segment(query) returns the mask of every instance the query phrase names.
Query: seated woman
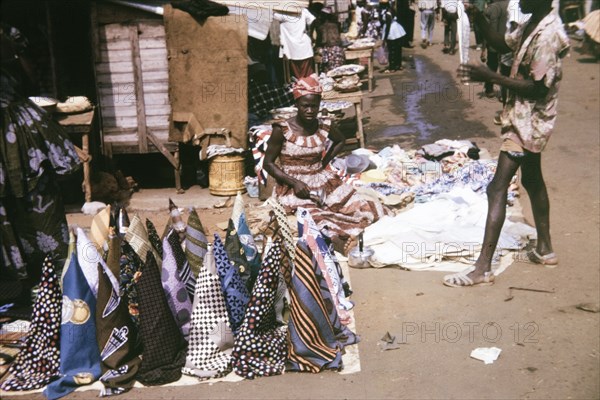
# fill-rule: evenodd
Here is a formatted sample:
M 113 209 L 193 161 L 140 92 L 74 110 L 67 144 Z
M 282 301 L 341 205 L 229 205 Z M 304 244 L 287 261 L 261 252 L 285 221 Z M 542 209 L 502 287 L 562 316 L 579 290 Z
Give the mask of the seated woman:
M 273 193 L 288 213 L 294 213 L 299 206 L 308 209 L 321 232 L 331 239 L 337 251 L 347 254 L 354 242 L 354 238 L 367 226 L 392 212 L 379 203 L 362 198 L 351 185 L 345 184 L 338 175 L 326 168 L 330 161 L 343 149 L 345 140 L 342 134 L 327 120 L 318 118 L 322 90 L 315 74 L 298 81 L 293 91 L 298 114 L 284 122 L 273 125 L 273 130 L 269 140 L 264 160 L 264 168 L 277 182 Z M 328 138 L 332 145 L 327 147 Z M 274 162 L 279 158 L 279 166 Z

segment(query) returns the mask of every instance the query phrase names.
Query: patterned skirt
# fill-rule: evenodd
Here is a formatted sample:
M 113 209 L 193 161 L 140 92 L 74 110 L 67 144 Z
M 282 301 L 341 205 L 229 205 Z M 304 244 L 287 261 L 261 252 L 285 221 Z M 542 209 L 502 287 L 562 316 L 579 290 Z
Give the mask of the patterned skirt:
M 52 120 L 50 115 L 29 100 L 16 100 L 16 96 L 6 84 L 11 82 L 8 77 L 2 76 L 3 89 L 8 88 L 1 96 L 1 119 L 2 133 L 0 139 L 0 230 L 2 249 L 0 273 L 3 277 L 24 279 L 28 277 L 36 284 L 41 272 L 41 263 L 45 254 L 52 254 L 61 260 L 67 257 L 68 231 L 61 194 L 55 179 L 55 174 L 64 175 L 76 170 L 81 163 L 72 143 L 67 137 L 62 127 Z
M 344 183 L 339 176 L 328 170 L 314 171 L 305 171 L 283 167 L 286 173 L 296 179 L 300 180 L 308 185 L 311 191 L 323 191 L 323 201 L 319 205 L 312 199 L 301 199 L 296 197 L 291 187 L 280 185 L 276 186 L 275 191 L 279 201 L 284 207 L 287 213 L 294 213 L 299 206 L 308 209 L 317 226 L 321 232 L 326 233 L 328 237 L 337 236 L 342 239 L 357 235 L 362 232 L 364 228 L 382 217 L 391 213 L 391 211 L 378 202 L 365 199 L 350 185 Z

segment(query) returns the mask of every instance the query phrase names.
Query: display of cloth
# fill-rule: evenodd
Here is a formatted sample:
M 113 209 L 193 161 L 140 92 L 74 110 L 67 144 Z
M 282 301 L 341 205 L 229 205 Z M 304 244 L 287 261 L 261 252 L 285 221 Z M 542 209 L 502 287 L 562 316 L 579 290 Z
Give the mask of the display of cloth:
M 220 280 L 229 316 L 231 328 L 235 335 L 242 323 L 249 299 L 249 293 L 237 269 L 230 263 L 224 246 L 218 234 L 214 234 L 213 250 L 218 273 Z
M 318 230 L 308 211 L 300 207 L 296 213 L 298 222 L 298 233 L 301 240 L 305 241 L 308 247 L 311 251 L 330 291 L 333 302 L 336 308 L 341 322 L 346 325 L 352 321 L 348 311 L 353 308 L 354 304 L 346 298 L 343 287 L 343 275 L 338 261 L 332 249 L 328 247 L 323 237 Z
M 251 292 L 254 281 L 252 280 L 250 266 L 243 247 L 232 219 L 230 218 L 228 222 L 228 228 L 227 228 L 224 246 L 226 251 L 229 262 L 238 272 L 241 279 L 248 290 L 248 292 Z
M 146 262 L 146 258 L 148 251 L 152 252 L 158 265 L 160 266 L 162 262 L 161 258 L 154 248 L 152 246 L 149 240 L 145 225 L 136 213 L 132 219 L 125 235 L 125 239 L 139 256 L 142 262 Z
M 51 400 L 60 398 L 74 391 L 77 387 L 91 384 L 101 376 L 101 366 L 100 353 L 96 341 L 96 298 L 89 285 L 79 264 L 77 255 L 73 254 L 63 281 L 62 314 L 60 330 L 60 377 L 49 384 L 44 391 L 44 395 Z M 99 274 L 97 268 L 95 274 Z
M 233 223 L 239 239 L 243 247 L 251 272 L 251 282 L 254 282 L 260 268 L 261 262 L 260 254 L 254 240 L 252 233 L 249 228 L 246 215 L 244 202 L 242 194 L 238 192 L 233 206 L 231 219 Z
M 364 244 L 374 249 L 374 254 L 369 261 L 372 267 L 382 267 L 394 265 L 409 269 L 434 269 L 450 271 L 460 271 L 466 267 L 461 262 L 472 264 L 481 248 L 481 241 L 484 231 L 487 212 L 487 200 L 485 194 L 474 193 L 471 189 L 458 187 L 425 203 L 419 204 L 393 217 L 386 217 L 365 229 L 364 236 Z M 510 221 L 506 219 L 498 243 L 498 257 L 504 249 L 518 250 L 525 246 L 535 235 L 535 229 L 523 223 Z M 449 260 L 456 261 L 449 265 L 443 262 Z
M 322 157 L 326 149 L 330 125 L 330 121 L 320 120 L 319 129 L 311 136 L 296 135 L 286 121 L 280 124 L 285 140 L 279 157 L 280 167 L 284 173 L 307 184 L 310 190 L 323 192 L 323 204 L 318 204 L 312 199 L 301 199 L 294 195 L 293 188 L 277 183 L 274 189 L 274 193 L 278 200 L 288 213 L 294 213 L 299 206 L 308 209 L 321 232 L 325 232 L 329 236 L 337 235 L 342 239 L 357 235 L 368 225 L 390 212 L 378 202 L 363 199 L 352 186 L 344 184 L 338 175 L 322 166 Z
M 120 269 L 119 284 L 121 296 L 127 304 L 127 308 L 131 319 L 134 323 L 136 327 L 139 327 L 139 299 L 137 285 L 142 275 L 142 269 L 143 263 L 141 259 L 127 241 L 123 240 L 121 244 Z
M 152 247 L 158 254 L 162 259 L 163 255 L 163 249 L 162 242 L 159 235 L 153 222 L 146 218 L 146 228 L 148 236 L 148 240 Z
M 194 307 L 191 318 L 189 343 L 185 366 L 181 372 L 203 379 L 216 378 L 231 372 L 231 353 L 234 342 L 233 333 L 230 326 L 228 313 L 218 274 L 214 254 L 210 248 L 204 259 L 204 265 L 198 276 L 194 301 Z
M 163 246 L 164 256 L 162 266 L 160 270 L 162 284 L 168 305 L 177 325 L 180 330 L 183 337 L 187 340 L 189 333 L 189 328 L 192 306 L 186 287 L 179 274 L 173 248 L 173 241 L 169 238 L 175 238 L 175 245 L 180 246 L 176 231 L 171 230 L 167 236 L 163 240 Z
M 117 307 L 113 306 L 115 294 L 119 295 L 120 291 L 119 287 L 114 287 L 111 275 L 116 276 L 120 275 L 121 239 L 116 235 L 109 238 L 109 246 L 106 264 L 108 268 L 106 269 L 98 265 L 99 282 L 96 315 L 96 337 L 101 359 L 102 374 L 99 378 L 103 385 L 100 393 L 101 397 L 121 394 L 132 388 L 135 382 L 135 378 L 141 362 L 139 355 L 138 336 L 137 327 L 129 316 L 127 298 L 124 294 L 119 297 Z
M 38 292 L 33 308 L 30 327 L 25 342 L 24 350 L 18 353 L 14 361 L 9 368 L 8 372 L 9 376 L 0 387 L 3 391 L 17 391 L 37 389 L 43 387 L 59 376 L 60 360 L 60 333 L 62 309 L 62 298 L 58 276 L 51 258 L 47 255 L 42 266 L 42 274 Z
M 233 370 L 238 375 L 248 379 L 252 379 L 258 376 L 269 376 L 283 374 L 287 354 L 286 327 L 278 325 L 275 314 L 275 296 L 278 285 L 279 272 L 282 256 L 281 241 L 277 240 L 273 245 L 264 259 L 247 307 L 243 322 L 235 337 L 235 342 L 232 357 Z
M 203 260 L 207 251 L 208 242 L 204 228 L 199 218 L 197 211 L 193 208 L 188 218 L 186 230 L 185 251 L 186 256 L 193 274 L 197 276 L 201 270 L 203 264 Z
M 178 276 L 182 283 L 184 284 L 189 296 L 190 301 L 193 300 L 196 282 L 195 275 L 193 274 L 180 240 L 180 234 L 176 232 L 172 234 L 167 235 L 167 240 L 170 244 L 172 253 L 176 263 Z
M 187 345 L 170 311 L 161 283 L 160 273 L 154 257 L 151 252 L 148 252 L 142 271 L 143 273 L 137 284 L 137 288 L 139 303 L 139 332 L 143 347 L 142 362 L 136 378 L 145 386 L 161 385 L 178 380 L 181 376 L 181 369 L 184 365 Z
M 336 338 L 331 317 L 331 313 L 336 313 L 329 290 L 315 259 L 307 244 L 299 242 L 296 249 L 294 263 L 295 268 L 293 272 L 286 271 L 286 277 L 291 299 L 290 310 L 290 317 L 288 325 L 288 342 L 289 354 L 286 363 L 286 370 L 316 373 L 324 369 L 341 369 L 342 365 L 341 349 L 342 345 Z

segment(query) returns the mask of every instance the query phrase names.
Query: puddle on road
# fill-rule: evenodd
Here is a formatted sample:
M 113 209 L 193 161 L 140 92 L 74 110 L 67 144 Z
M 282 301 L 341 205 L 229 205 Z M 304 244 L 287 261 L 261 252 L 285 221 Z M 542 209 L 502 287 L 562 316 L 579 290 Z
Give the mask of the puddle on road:
M 434 95 L 438 92 L 440 85 L 435 85 L 427 84 L 429 80 L 425 79 L 423 83 L 415 84 L 411 82 L 401 83 L 401 95 L 403 98 L 403 108 L 406 114 L 406 123 L 402 125 L 391 126 L 383 130 L 381 134 L 385 136 L 394 136 L 406 134 L 417 135 L 418 140 L 429 140 L 433 131 L 438 127 L 427 121 L 419 106 L 420 102 L 428 95 Z M 423 77 L 430 76 L 427 72 L 423 61 L 418 58 L 414 58 L 414 67 L 417 77 Z
M 373 144 L 380 144 L 384 145 L 398 143 L 416 148 L 443 138 L 452 139 L 459 139 L 469 137 L 493 137 L 494 133 L 488 130 L 486 126 L 479 122 L 467 120 L 466 115 L 481 88 L 476 85 L 470 87 L 466 90 L 457 86 L 449 72 L 440 69 L 436 64 L 426 57 L 417 56 L 404 64 L 412 67 L 414 62 L 414 68 L 407 68 L 405 75 L 400 76 L 392 81 L 395 93 L 393 102 L 397 104 L 397 109 L 405 115 L 405 123 L 401 125 L 387 125 L 382 121 L 369 133 L 369 142 Z

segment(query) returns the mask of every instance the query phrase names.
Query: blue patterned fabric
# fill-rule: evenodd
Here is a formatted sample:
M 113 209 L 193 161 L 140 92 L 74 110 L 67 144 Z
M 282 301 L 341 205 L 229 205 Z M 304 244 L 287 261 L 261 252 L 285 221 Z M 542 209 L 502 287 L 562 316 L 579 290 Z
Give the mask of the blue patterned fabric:
M 96 307 L 96 299 L 79 264 L 77 254 L 72 254 L 70 264 L 64 276 L 63 287 L 62 322 L 60 340 L 61 351 L 60 356 L 60 371 L 61 377 L 57 380 L 50 383 L 44 391 L 44 395 L 49 399 L 57 399 L 71 393 L 79 386 L 91 384 L 101 376 L 101 370 L 100 355 L 96 340 L 96 323 L 95 319 Z
M 248 302 L 250 297 L 248 291 L 237 270 L 230 262 L 222 242 L 218 234 L 214 234 L 214 253 L 217 270 L 220 279 L 221 285 L 225 299 L 231 327 L 235 335 L 242 323 Z

